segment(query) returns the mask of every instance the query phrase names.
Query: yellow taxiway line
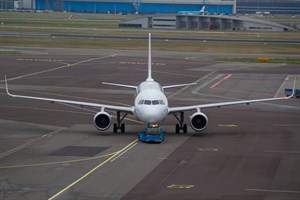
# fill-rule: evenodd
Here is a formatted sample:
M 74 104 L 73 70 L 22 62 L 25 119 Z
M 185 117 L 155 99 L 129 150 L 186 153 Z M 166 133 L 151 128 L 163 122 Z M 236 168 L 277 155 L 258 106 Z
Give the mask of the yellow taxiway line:
M 118 151 L 110 157 L 103 162 L 98 165 L 86 173 L 85 175 L 81 176 L 82 177 L 78 179 L 69 185 L 67 186 L 63 189 L 48 199 L 48 200 L 52 200 L 59 196 L 60 195 L 64 192 L 72 187 L 90 175 L 95 171 L 116 157 L 121 154 L 132 146 L 137 144 L 137 139 L 135 140 L 126 146 L 122 149 Z
M 50 165 L 67 164 L 73 163 L 80 162 L 88 161 L 106 157 L 111 156 L 117 153 L 118 152 L 114 152 L 107 154 L 93 157 L 89 158 L 78 159 L 72 160 L 68 160 L 52 162 L 39 163 L 29 164 L 22 164 L 14 165 L 0 166 L 0 169 L 8 169 L 15 168 L 32 167 L 46 166 Z

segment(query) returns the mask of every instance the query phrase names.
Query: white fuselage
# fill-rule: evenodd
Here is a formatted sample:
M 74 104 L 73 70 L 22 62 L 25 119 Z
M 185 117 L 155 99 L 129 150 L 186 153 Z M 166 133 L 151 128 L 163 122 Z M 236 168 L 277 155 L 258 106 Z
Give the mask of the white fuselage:
M 138 86 L 134 104 L 134 114 L 138 120 L 139 120 L 149 125 L 154 124 L 158 124 L 162 122 L 166 117 L 168 114 L 168 101 L 161 86 L 156 82 L 152 80 L 148 80 L 143 82 Z

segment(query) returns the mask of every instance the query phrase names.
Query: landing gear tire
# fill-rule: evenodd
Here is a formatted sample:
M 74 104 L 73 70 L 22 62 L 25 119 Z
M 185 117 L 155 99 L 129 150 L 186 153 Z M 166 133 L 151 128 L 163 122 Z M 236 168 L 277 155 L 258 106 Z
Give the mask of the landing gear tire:
M 175 132 L 178 133 L 180 133 L 180 129 L 181 131 L 182 129 L 183 133 L 187 133 L 187 126 L 188 125 L 184 124 L 184 112 L 181 112 L 173 114 L 177 120 L 178 120 L 179 124 L 176 124 L 175 128 Z M 179 114 L 179 118 L 178 116 Z
M 183 133 L 187 133 L 187 125 L 185 124 L 184 123 L 182 127 L 180 127 L 180 124 L 176 124 L 175 128 L 175 132 L 178 133 L 180 133 L 180 129 L 181 131 L 182 129 Z
M 120 130 L 121 128 L 121 133 L 124 133 L 125 131 L 125 124 L 123 123 L 122 122 L 121 126 Z
M 187 124 L 184 124 L 183 127 L 182 131 L 183 129 L 183 133 L 187 133 Z
M 116 133 L 117 133 L 119 129 L 121 132 L 122 133 L 126 132 L 125 131 L 125 124 L 120 122 L 124 121 L 123 120 L 127 115 L 126 113 L 121 116 L 121 112 L 118 111 L 117 114 L 117 123 L 114 124 L 113 128 L 113 132 Z
M 175 128 L 175 132 L 178 133 L 179 133 L 180 130 L 179 125 L 180 124 L 176 124 Z
M 118 131 L 119 129 L 121 133 L 124 133 L 125 131 L 125 125 L 126 124 L 122 123 L 119 128 L 116 122 L 115 124 L 114 122 L 113 131 L 115 133 L 119 132 Z
M 113 128 L 113 132 L 116 133 L 117 133 L 118 128 L 116 123 L 114 123 Z

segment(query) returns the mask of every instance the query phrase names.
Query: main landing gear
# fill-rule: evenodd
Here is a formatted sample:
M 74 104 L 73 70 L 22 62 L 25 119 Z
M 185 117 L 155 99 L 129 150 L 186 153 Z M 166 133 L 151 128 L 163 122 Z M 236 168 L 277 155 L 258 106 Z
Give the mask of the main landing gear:
M 125 131 L 125 125 L 126 124 L 122 123 L 123 119 L 127 116 L 127 113 L 126 113 L 121 116 L 121 112 L 119 111 L 117 111 L 117 123 L 114 123 L 113 128 L 113 132 L 116 133 L 117 133 L 119 129 L 121 132 L 122 133 L 126 132 Z
M 176 124 L 175 130 L 177 134 L 178 133 L 182 130 L 183 133 L 187 133 L 187 126 L 188 125 L 184 124 L 184 112 L 177 112 L 179 113 L 175 113 L 173 114 L 178 121 L 179 123 L 180 124 Z

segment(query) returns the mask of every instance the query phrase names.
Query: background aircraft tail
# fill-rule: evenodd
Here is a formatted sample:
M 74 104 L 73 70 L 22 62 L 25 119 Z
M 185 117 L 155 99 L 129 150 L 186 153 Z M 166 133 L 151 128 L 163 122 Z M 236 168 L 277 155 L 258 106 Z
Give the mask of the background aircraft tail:
M 202 13 L 206 12 L 205 11 L 205 6 L 203 6 L 199 12 Z

